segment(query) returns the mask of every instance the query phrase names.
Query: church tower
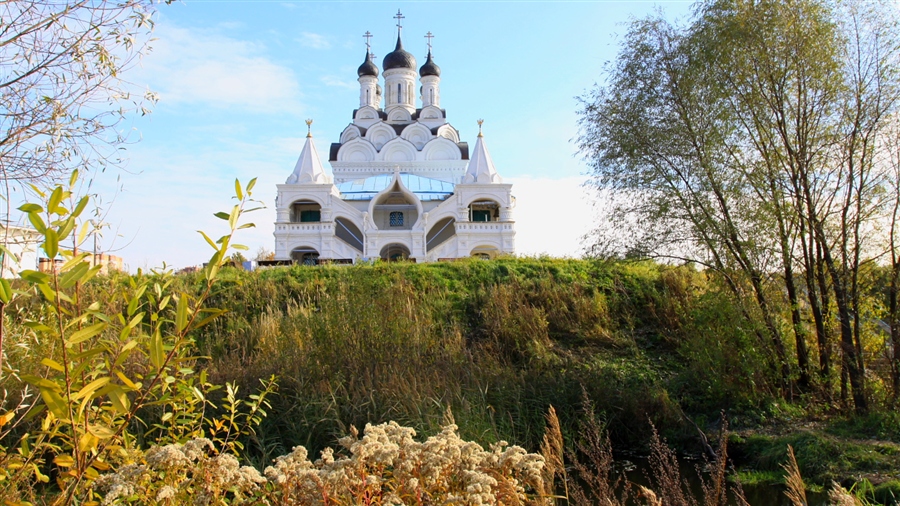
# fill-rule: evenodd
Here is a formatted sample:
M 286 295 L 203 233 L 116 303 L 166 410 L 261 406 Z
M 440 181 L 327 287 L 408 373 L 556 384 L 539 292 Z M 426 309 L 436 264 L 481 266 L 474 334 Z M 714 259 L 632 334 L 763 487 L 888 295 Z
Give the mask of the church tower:
M 359 103 L 351 121 L 328 151 L 332 177 L 326 174 L 312 140 L 311 120 L 307 120 L 308 136 L 293 172 L 278 189 L 275 231 L 275 263 L 347 263 L 370 259 L 432 261 L 474 256 L 489 258 L 515 252 L 515 224 L 512 213 L 515 203 L 511 185 L 503 183 L 484 142 L 481 119 L 477 139 L 470 157 L 469 144 L 460 140 L 459 132 L 447 120 L 446 110 L 441 107 L 441 70 L 434 59 L 431 32 L 426 33 L 427 51 L 424 64 L 418 70 L 415 56 L 403 48 L 401 13 L 396 14 L 397 37 L 395 47 L 382 61 L 381 77 L 371 50 L 371 32 L 365 32 L 366 51 L 363 63 L 358 67 Z

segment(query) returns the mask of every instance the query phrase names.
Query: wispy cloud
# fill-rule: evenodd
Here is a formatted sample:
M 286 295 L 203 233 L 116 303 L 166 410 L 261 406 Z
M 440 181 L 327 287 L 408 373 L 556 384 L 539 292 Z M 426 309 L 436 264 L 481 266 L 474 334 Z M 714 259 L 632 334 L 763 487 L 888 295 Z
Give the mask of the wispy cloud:
M 348 89 L 356 89 L 360 86 L 355 82 L 347 81 L 334 76 L 324 76 L 320 79 L 326 86 L 333 87 L 343 88 Z
M 292 70 L 275 62 L 266 56 L 266 49 L 263 45 L 222 35 L 216 31 L 181 28 L 169 25 L 158 27 L 152 53 L 145 58 L 142 69 L 137 72 L 137 79 L 147 83 L 151 89 L 158 91 L 163 104 L 185 104 L 232 108 L 237 107 L 243 110 L 266 113 L 298 111 L 300 91 L 298 82 Z
M 298 41 L 302 46 L 314 49 L 329 49 L 331 45 L 330 41 L 324 36 L 319 34 L 308 32 L 302 32 Z

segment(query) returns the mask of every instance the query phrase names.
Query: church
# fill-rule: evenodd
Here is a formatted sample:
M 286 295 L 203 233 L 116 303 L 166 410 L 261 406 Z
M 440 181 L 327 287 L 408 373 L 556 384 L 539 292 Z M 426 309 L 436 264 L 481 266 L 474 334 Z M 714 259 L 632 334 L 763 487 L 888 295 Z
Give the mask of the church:
M 369 45 L 370 33 L 366 31 L 366 57 L 358 69 L 359 107 L 352 112 L 352 119 L 327 154 L 332 176 L 327 175 L 311 136 L 311 120 L 307 120 L 308 134 L 297 163 L 284 184 L 277 185 L 275 236 L 275 261 L 312 264 L 323 263 L 349 263 L 373 259 L 429 262 L 470 257 L 490 258 L 515 253 L 512 185 L 504 184 L 493 163 L 478 122 L 479 132 L 473 148 L 461 140 L 457 129 L 448 123 L 440 92 L 441 70 L 433 58 L 430 32 L 426 35 L 428 50 L 424 65 L 418 68 L 415 56 L 404 49 L 401 38 L 401 13 L 397 11 L 397 46 L 384 57 L 380 72 Z

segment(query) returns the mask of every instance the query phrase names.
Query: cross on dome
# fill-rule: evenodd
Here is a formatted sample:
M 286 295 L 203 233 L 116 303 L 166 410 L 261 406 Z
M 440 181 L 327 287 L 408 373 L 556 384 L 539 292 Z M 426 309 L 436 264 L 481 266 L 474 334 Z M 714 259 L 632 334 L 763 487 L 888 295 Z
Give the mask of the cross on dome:
M 371 31 L 367 31 L 363 36 L 366 40 L 366 44 L 367 50 L 368 52 L 371 48 L 370 39 L 374 36 L 369 32 Z
M 432 33 L 430 31 L 423 37 L 427 39 L 427 44 L 429 53 L 431 53 L 432 47 L 432 41 L 431 41 L 434 37 Z
M 397 13 L 394 17 L 394 19 L 397 19 L 398 34 L 398 36 L 402 28 L 402 20 L 406 17 L 402 15 L 400 9 L 399 11 L 399 8 Z

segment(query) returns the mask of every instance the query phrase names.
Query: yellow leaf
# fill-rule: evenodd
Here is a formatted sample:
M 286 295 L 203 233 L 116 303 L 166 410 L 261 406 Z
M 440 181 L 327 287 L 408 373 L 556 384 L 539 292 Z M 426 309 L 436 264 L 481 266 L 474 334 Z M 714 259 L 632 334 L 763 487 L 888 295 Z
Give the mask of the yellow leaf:
M 96 448 L 99 443 L 99 438 L 98 438 L 89 432 L 87 432 L 81 436 L 78 443 L 79 451 L 84 452 L 88 452 Z
M 67 454 L 62 454 L 64 455 L 59 455 L 55 457 L 53 461 L 57 466 L 66 468 L 74 466 L 75 462 L 72 456 Z
M 8 413 L 1 415 L 0 416 L 0 428 L 1 428 L 8 423 L 14 418 L 15 414 L 15 412 L 8 412 Z

